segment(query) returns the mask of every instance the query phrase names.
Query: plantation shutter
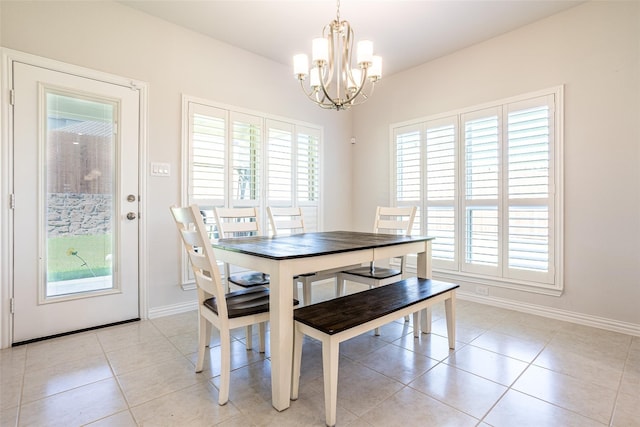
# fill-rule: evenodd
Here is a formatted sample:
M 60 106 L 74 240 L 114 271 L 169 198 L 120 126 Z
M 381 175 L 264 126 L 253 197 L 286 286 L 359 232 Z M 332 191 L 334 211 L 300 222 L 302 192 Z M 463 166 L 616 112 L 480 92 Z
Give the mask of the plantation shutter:
M 553 203 L 553 165 L 552 158 L 554 138 L 554 102 L 553 95 L 510 104 L 506 106 L 507 122 L 507 199 L 506 222 L 508 223 L 506 261 L 506 276 L 515 278 L 534 280 L 553 283 L 553 270 L 550 265 L 553 258 L 553 243 L 552 224 L 554 208 Z
M 293 198 L 293 179 L 295 171 L 293 169 L 293 125 L 287 123 L 271 120 L 267 120 L 267 129 L 268 133 L 267 142 L 267 200 L 269 205 L 292 206 Z
M 421 160 L 421 126 L 417 125 L 407 126 L 394 129 L 395 155 L 395 203 L 397 207 L 406 206 L 417 206 L 412 233 L 417 235 L 421 234 L 421 205 L 422 183 Z
M 231 179 L 232 183 L 231 200 L 231 206 L 259 206 L 262 183 L 261 177 L 262 165 L 262 121 L 259 117 L 232 112 L 231 117 L 232 128 L 231 149 L 231 162 L 232 166 Z
M 464 218 L 464 233 L 463 240 L 464 256 L 462 266 L 463 271 L 497 275 L 499 271 L 500 252 L 499 215 L 500 179 L 500 108 L 493 108 L 462 115 L 464 158 L 464 180 L 462 201 Z
M 457 269 L 456 244 L 456 201 L 457 193 L 456 189 L 457 181 L 456 153 L 457 139 L 457 117 L 449 117 L 444 119 L 428 121 L 426 127 L 426 151 L 425 155 L 426 191 L 426 219 L 427 235 L 436 237 L 432 244 L 432 256 L 435 267 L 446 269 Z
M 393 154 L 392 188 L 396 205 L 423 202 L 421 220 L 424 234 L 435 238 L 432 243 L 433 266 L 437 274 L 454 279 L 459 277 L 483 283 L 559 296 L 563 288 L 562 231 L 563 224 L 562 205 L 562 122 L 563 88 L 559 87 L 500 101 L 480 107 L 464 109 L 446 116 L 438 116 L 391 126 Z
M 188 137 L 189 157 L 188 202 L 197 204 L 206 207 L 223 206 L 225 199 L 225 163 L 226 129 L 226 111 L 212 107 L 194 103 L 189 103 L 189 133 Z
M 297 174 L 296 179 L 296 197 L 298 206 L 302 207 L 306 231 L 310 232 L 319 230 L 319 200 L 320 188 L 319 175 L 320 171 L 319 158 L 319 149 L 320 133 L 318 129 L 314 129 L 301 126 L 297 126 L 296 129 L 297 138 L 296 151 L 297 156 L 296 167 Z

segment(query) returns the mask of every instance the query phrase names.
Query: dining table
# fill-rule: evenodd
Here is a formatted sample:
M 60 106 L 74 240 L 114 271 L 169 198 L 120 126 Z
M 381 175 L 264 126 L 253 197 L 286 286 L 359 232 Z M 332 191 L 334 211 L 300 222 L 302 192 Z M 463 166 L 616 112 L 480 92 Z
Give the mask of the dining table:
M 431 278 L 432 273 L 431 258 L 431 245 L 432 237 L 422 236 L 410 236 L 348 231 L 328 231 L 272 236 L 256 236 L 233 238 L 224 238 L 211 241 L 217 260 L 270 275 L 270 348 L 272 404 L 276 410 L 282 411 L 288 408 L 290 404 L 294 327 L 293 312 L 293 278 L 298 275 L 336 269 L 412 254 L 417 254 L 416 275 L 421 278 Z M 430 316 L 423 316 L 423 330 Z

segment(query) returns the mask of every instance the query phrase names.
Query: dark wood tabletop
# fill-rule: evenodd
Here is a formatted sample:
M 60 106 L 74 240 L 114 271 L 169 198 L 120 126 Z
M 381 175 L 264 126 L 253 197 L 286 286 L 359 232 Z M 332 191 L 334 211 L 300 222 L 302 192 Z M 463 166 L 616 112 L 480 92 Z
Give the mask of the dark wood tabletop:
M 303 233 L 286 236 L 261 236 L 234 238 L 226 238 L 212 241 L 212 247 L 220 249 L 277 260 L 300 258 L 331 254 L 390 246 L 406 243 L 432 240 L 434 237 L 393 235 L 387 234 L 344 231 Z

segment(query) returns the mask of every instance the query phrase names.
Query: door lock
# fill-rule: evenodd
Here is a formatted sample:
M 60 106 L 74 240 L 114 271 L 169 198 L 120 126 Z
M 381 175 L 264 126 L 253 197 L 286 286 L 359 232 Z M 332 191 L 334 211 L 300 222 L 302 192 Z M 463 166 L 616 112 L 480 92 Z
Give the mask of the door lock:
M 126 216 L 128 220 L 132 220 L 136 219 L 137 216 L 136 213 L 132 212 L 128 212 Z
M 136 196 L 132 194 L 129 194 L 127 197 L 127 201 L 130 202 L 135 202 L 136 200 Z

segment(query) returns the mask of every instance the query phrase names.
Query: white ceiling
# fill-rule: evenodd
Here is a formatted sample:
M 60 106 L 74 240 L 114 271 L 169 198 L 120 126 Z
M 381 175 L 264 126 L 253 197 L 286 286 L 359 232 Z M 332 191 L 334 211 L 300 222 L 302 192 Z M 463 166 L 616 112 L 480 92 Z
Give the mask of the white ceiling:
M 465 0 L 341 0 L 340 18 L 350 22 L 355 34 L 355 41 L 366 39 L 374 41 L 374 53 L 383 57 L 383 76 L 402 71 L 463 48 L 470 46 L 580 4 L 582 0 Z M 336 2 L 332 0 L 122 0 L 120 3 L 235 46 L 292 67 L 292 56 L 297 53 L 311 53 L 311 39 L 321 36 L 322 28 L 336 17 Z

